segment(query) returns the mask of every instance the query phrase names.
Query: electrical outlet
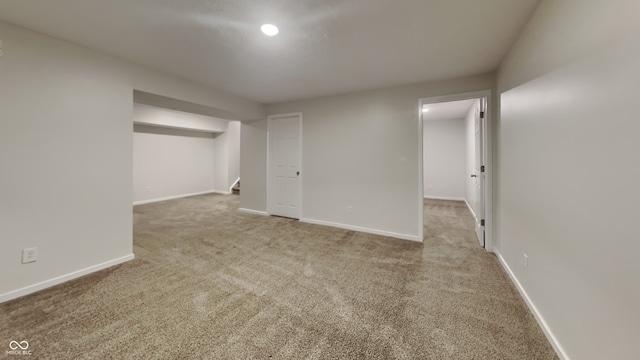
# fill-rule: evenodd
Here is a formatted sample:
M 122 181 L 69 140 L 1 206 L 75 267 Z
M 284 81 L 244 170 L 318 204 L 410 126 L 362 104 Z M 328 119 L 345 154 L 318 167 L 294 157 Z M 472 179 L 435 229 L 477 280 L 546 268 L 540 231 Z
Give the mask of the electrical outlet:
M 348 214 L 352 214 L 353 212 L 353 207 L 354 206 L 350 205 L 348 207 L 347 205 L 347 210 L 346 210 Z
M 38 248 L 36 247 L 32 248 L 26 248 L 22 250 L 22 263 L 24 264 L 34 262 L 38 261 L 37 260 L 37 258 Z
M 528 267 L 528 256 L 525 252 L 523 255 L 524 259 L 523 258 L 524 262 L 524 266 L 526 270 Z

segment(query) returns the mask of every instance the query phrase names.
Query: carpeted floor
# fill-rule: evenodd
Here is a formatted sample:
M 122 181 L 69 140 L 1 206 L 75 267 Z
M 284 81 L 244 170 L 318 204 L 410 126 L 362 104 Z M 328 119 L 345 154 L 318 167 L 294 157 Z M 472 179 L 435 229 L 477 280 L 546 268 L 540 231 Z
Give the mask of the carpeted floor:
M 0 357 L 5 356 L 9 339 L 28 339 L 33 358 L 54 359 L 462 359 L 557 359 L 528 309 L 495 258 L 480 248 L 474 237 L 473 221 L 463 202 L 425 201 L 425 244 L 296 222 L 288 219 L 237 213 L 238 196 L 206 195 L 134 207 L 134 261 L 0 305 Z

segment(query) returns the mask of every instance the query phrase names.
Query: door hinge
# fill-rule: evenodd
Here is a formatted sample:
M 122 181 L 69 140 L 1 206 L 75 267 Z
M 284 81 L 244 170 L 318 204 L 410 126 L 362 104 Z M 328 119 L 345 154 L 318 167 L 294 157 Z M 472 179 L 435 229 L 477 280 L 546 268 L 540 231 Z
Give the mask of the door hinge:
M 485 171 L 485 166 L 481 166 L 480 172 L 481 171 L 483 174 Z
M 480 118 L 484 119 L 485 115 L 485 113 L 486 112 L 482 111 L 480 113 Z
M 481 227 L 482 226 L 485 226 L 485 219 L 482 219 L 480 222 Z

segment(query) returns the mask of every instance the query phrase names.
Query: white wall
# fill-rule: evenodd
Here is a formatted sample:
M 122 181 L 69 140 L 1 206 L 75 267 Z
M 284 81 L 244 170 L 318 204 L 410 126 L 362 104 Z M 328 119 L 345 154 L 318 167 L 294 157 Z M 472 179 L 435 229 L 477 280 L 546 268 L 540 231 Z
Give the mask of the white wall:
M 418 118 L 419 98 L 489 89 L 493 87 L 493 73 L 479 76 L 444 81 L 269 105 L 268 114 L 303 112 L 302 164 L 302 207 L 304 219 L 354 227 L 399 237 L 417 240 L 421 223 L 418 213 L 421 183 L 419 179 L 419 151 L 422 140 Z M 266 207 L 266 172 L 267 134 L 266 121 L 242 125 L 241 176 L 242 180 L 241 207 L 262 212 Z M 353 213 L 347 214 L 348 205 L 353 206 Z
M 235 113 L 240 118 L 264 118 L 262 105 L 132 64 L 15 26 L 0 22 L 4 56 L 0 58 L 0 107 L 2 114 L 0 125 L 0 167 L 2 171 L 0 193 L 0 302 L 109 265 L 130 259 L 132 254 L 132 134 L 133 88 L 178 98 Z M 21 265 L 21 250 L 28 247 L 39 247 L 39 260 L 34 263 Z
M 501 116 L 499 131 L 498 174 L 499 186 L 496 201 L 498 209 L 498 251 L 517 279 L 567 357 L 573 359 L 637 359 L 640 334 L 640 271 L 638 229 L 640 194 L 637 184 L 640 174 L 638 158 L 640 151 L 637 97 L 640 92 L 640 2 L 633 0 L 600 1 L 596 0 L 545 0 L 540 6 L 500 69 Z M 524 266 L 523 252 L 529 255 L 528 268 Z
M 267 120 L 261 120 L 248 123 L 241 123 L 240 162 L 241 185 L 240 198 L 240 208 L 242 209 L 266 213 L 267 208 L 266 203 L 267 160 Z
M 133 121 L 136 124 L 153 126 L 158 127 L 175 128 L 202 132 L 217 133 L 221 133 L 227 131 L 229 121 L 221 119 L 178 111 L 140 104 L 134 104 Z
M 465 158 L 464 197 L 470 207 L 474 215 L 479 213 L 478 210 L 480 206 L 478 195 L 478 189 L 476 185 L 476 178 L 472 178 L 470 174 L 476 174 L 476 137 L 475 133 L 476 129 L 476 122 L 479 118 L 478 114 L 479 114 L 480 101 L 478 99 L 471 108 L 464 119 L 465 135 Z
M 241 123 L 238 121 L 230 121 L 228 127 L 227 134 L 229 138 L 228 147 L 229 158 L 228 163 L 228 176 L 227 191 L 231 188 L 240 177 L 240 152 L 241 130 Z
M 134 204 L 152 200 L 213 191 L 214 175 L 216 169 L 214 165 L 214 135 L 210 133 L 154 127 L 135 124 L 133 140 L 133 198 Z
M 424 120 L 423 125 L 423 166 L 424 198 L 458 200 L 463 200 L 465 195 L 465 124 L 464 119 L 448 119 L 446 120 Z
M 227 120 L 145 105 L 135 104 L 133 121 L 136 125 L 134 137 L 134 203 L 143 203 L 175 197 L 213 191 L 227 193 L 239 176 L 240 122 Z
M 231 193 L 231 188 L 240 175 L 240 122 L 236 121 L 231 121 L 228 125 L 226 133 L 216 135 L 214 148 L 215 158 L 214 188 L 216 192 Z
M 216 170 L 214 173 L 214 177 L 213 186 L 215 191 L 221 192 L 225 193 L 229 191 L 228 185 L 229 169 L 229 144 L 227 133 L 216 135 L 214 146 L 214 161 L 216 165 Z

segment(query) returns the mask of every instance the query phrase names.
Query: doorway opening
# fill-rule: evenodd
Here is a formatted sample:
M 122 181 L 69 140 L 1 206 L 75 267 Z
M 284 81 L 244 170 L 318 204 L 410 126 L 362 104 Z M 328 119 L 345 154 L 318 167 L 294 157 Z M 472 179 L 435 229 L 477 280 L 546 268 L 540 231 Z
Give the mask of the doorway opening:
M 463 202 L 474 217 L 476 237 L 480 246 L 484 247 L 488 252 L 493 252 L 492 229 L 491 173 L 492 169 L 491 156 L 491 91 L 483 91 L 419 99 L 419 134 L 420 138 L 419 169 L 419 182 L 420 186 L 419 209 L 420 238 L 424 240 L 424 228 L 425 224 L 424 211 L 425 201 L 434 201 L 451 200 Z

